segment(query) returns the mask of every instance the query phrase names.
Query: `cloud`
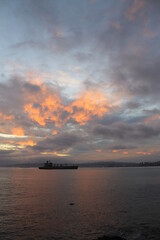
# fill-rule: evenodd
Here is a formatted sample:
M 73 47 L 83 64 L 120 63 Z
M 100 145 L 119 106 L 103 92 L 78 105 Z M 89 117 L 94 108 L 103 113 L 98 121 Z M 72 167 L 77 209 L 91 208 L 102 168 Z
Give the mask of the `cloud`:
M 68 124 L 73 127 L 84 126 L 90 121 L 94 119 L 94 121 L 104 117 L 107 113 L 111 111 L 111 104 L 107 103 L 106 97 L 101 89 L 87 89 L 82 92 L 74 99 L 68 99 L 63 97 L 59 89 L 49 83 L 46 83 L 32 79 L 26 80 L 24 78 L 14 77 L 5 83 L 1 83 L 1 95 L 3 96 L 0 101 L 1 117 L 1 127 L 0 129 L 1 133 L 7 134 L 8 138 L 14 136 L 16 146 L 23 146 L 24 148 L 28 146 L 34 147 L 34 149 L 43 148 L 51 150 L 50 144 L 60 148 L 73 146 L 77 142 L 79 142 L 79 138 L 72 134 L 63 135 L 61 132 L 68 128 Z M 17 141 L 15 137 L 26 137 L 26 141 Z M 39 144 L 39 137 L 44 139 L 43 145 Z M 52 140 L 51 136 L 55 136 Z M 11 146 L 13 144 L 7 143 Z M 43 147 L 48 146 L 50 147 Z
M 10 120 L 10 121 L 14 119 L 14 116 L 12 115 L 7 115 L 0 112 L 0 115 L 1 121 L 5 121 L 6 119 L 6 121 Z
M 59 1 L 24 1 L 14 0 L 14 8 L 9 0 L 2 4 L 0 11 L 3 21 L 0 22 L 0 33 L 2 37 L 0 48 L 1 52 L 0 107 L 0 129 L 2 145 L 0 149 L 4 151 L 13 150 L 9 155 L 15 159 L 22 155 L 32 158 L 35 154 L 41 157 L 41 152 L 55 156 L 66 156 L 70 154 L 70 160 L 79 152 L 79 158 L 87 159 L 106 158 L 112 157 L 112 150 L 118 151 L 116 155 L 121 153 L 131 158 L 129 154 L 135 145 L 133 150 L 136 157 L 142 153 L 148 152 L 149 144 L 153 145 L 158 144 L 160 119 L 159 115 L 160 67 L 160 58 L 158 50 L 160 46 L 159 35 L 160 35 L 159 24 L 160 0 L 138 0 L 116 1 L 118 0 L 86 2 L 74 1 L 69 5 L 65 0 Z M 139 145 L 143 149 L 136 149 Z
M 131 21 L 133 21 L 138 13 L 142 11 L 144 8 L 145 4 L 145 0 L 133 0 L 131 4 L 127 9 L 125 14 L 127 18 Z
M 159 65 L 160 60 L 159 57 L 152 59 L 150 59 L 150 55 L 143 57 L 138 57 L 132 55 L 128 56 L 121 57 L 121 62 L 119 63 L 119 67 L 117 67 L 114 71 L 113 75 L 116 80 L 116 83 L 124 84 L 124 86 L 128 88 L 131 92 L 133 94 L 140 96 L 149 97 L 153 96 L 151 97 L 157 96 L 158 98 L 160 87 L 159 75 L 160 63 Z
M 30 83 L 31 82 L 25 82 L 24 84 L 24 88 L 29 91 L 33 93 L 39 92 L 41 89 L 38 85 Z
M 35 146 L 36 144 L 36 142 L 32 140 L 28 140 L 27 138 L 27 141 L 18 141 L 17 144 L 19 144 L 21 146 Z
M 41 92 L 40 95 L 32 96 L 28 100 L 24 107 L 24 112 L 28 114 L 29 118 L 37 123 L 42 126 L 46 126 L 47 122 L 54 122 L 56 126 L 63 124 L 71 119 L 78 123 L 82 124 L 82 125 L 86 123 L 95 116 L 99 117 L 103 117 L 109 110 L 109 105 L 108 107 L 106 102 L 105 95 L 100 90 L 94 91 L 85 91 L 76 99 L 67 104 L 66 106 L 63 102 L 63 100 L 57 92 L 53 92 L 43 85 L 41 88 Z
M 134 149 L 138 147 L 136 146 L 131 145 L 125 144 L 127 145 L 114 145 L 109 148 L 109 149 L 116 150 L 121 150 L 130 149 Z
M 107 104 L 105 96 L 102 91 L 94 90 L 88 90 L 90 91 L 86 91 L 83 93 L 74 101 L 68 106 L 66 107 L 66 111 L 70 113 L 72 118 L 77 122 L 83 125 L 86 123 L 95 116 L 100 118 L 104 116 L 109 110 L 110 112 L 110 108 L 109 104 L 107 107 Z
M 129 102 L 127 102 L 126 107 L 128 109 L 133 109 L 131 110 L 139 108 L 141 104 L 139 102 L 135 102 L 131 101 Z
M 12 128 L 11 131 L 13 135 L 22 136 L 24 136 L 24 130 L 20 127 L 14 127 L 16 128 Z
M 82 140 L 82 136 L 77 135 L 79 134 L 71 133 L 65 133 L 65 132 L 56 136 L 44 139 L 44 140 L 38 142 L 36 146 L 33 147 L 34 149 L 39 151 L 44 152 L 48 151 L 49 152 L 62 151 L 72 147 L 73 146 L 81 142 Z
M 107 126 L 99 125 L 94 128 L 94 134 L 96 135 L 100 135 L 106 138 L 117 139 L 139 139 L 146 139 L 159 136 L 160 134 L 160 126 L 153 127 L 151 126 L 147 126 L 143 124 L 135 124 L 133 125 L 125 123 L 121 122 L 123 123 L 117 123 L 112 126 L 108 127 Z

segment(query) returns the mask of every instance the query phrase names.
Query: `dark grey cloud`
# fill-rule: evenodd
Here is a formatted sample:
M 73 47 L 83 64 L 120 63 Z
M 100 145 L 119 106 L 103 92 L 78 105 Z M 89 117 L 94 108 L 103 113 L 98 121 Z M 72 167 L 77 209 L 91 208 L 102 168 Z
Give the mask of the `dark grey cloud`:
M 15 152 L 13 151 L 15 150 L 0 150 L 0 158 L 6 155 L 8 156 L 9 155 Z
M 146 97 L 150 98 L 159 97 L 160 85 L 160 57 L 154 59 L 149 56 L 137 57 L 131 55 L 129 56 L 121 56 L 121 61 L 119 62 L 119 66 L 113 70 L 113 77 L 118 85 L 120 84 L 130 90 L 132 94 L 134 94 L 138 96 Z
M 26 90 L 30 90 L 29 91 L 34 93 L 35 92 L 39 92 L 41 90 L 40 87 L 34 84 L 27 82 L 25 84 L 24 82 L 24 87 Z
M 98 40 L 100 48 L 98 48 L 102 50 L 101 55 L 108 56 L 109 60 L 109 66 L 106 67 L 106 81 L 112 81 L 117 88 L 117 91 L 121 91 L 125 90 L 130 92 L 133 97 L 150 99 L 150 101 L 156 101 L 159 99 L 160 81 L 159 77 L 160 75 L 160 56 L 157 51 L 160 47 L 159 34 L 160 36 L 159 21 L 159 13 L 158 15 L 159 3 L 157 2 L 147 1 L 143 1 L 142 8 L 136 11 L 133 20 L 128 19 L 125 13 L 133 6 L 136 1 L 125 1 L 125 3 L 121 6 L 119 14 L 118 14 L 110 19 L 110 24 L 107 29 L 103 28 L 98 36 Z
M 0 104 L 1 110 L 2 108 L 4 112 L 12 113 L 16 105 L 17 110 L 21 108 L 23 106 L 24 100 L 23 95 L 24 97 L 23 84 L 23 78 L 22 80 L 18 77 L 17 76 L 13 76 L 10 81 L 7 81 L 3 83 L 0 83 Z
M 114 145 L 108 148 L 109 149 L 115 150 L 113 149 L 119 150 L 132 149 L 136 149 L 137 147 L 138 146 L 134 146 L 132 145 L 127 144 L 125 145 Z
M 146 139 L 159 136 L 160 134 L 160 126 L 147 126 L 143 124 L 133 124 L 135 125 L 128 124 L 123 122 L 123 123 L 114 124 L 114 125 L 108 127 L 108 126 L 99 125 L 94 128 L 94 134 L 96 135 L 100 135 L 106 138 L 117 139 L 138 139 L 136 140 L 142 139 Z
M 135 102 L 132 101 L 128 102 L 127 101 L 126 107 L 127 109 L 131 109 L 131 110 L 139 108 L 141 105 L 139 102 Z
M 156 108 L 151 108 L 153 109 L 144 109 L 143 111 L 147 116 L 151 116 L 156 114 L 160 114 L 160 109 Z
M 42 151 L 53 151 L 51 152 L 58 151 L 62 151 L 74 146 L 79 143 L 82 142 L 83 138 L 77 134 L 73 133 L 62 133 L 59 135 L 55 136 L 45 139 L 41 141 L 39 141 L 37 145 L 33 147 L 35 150 Z

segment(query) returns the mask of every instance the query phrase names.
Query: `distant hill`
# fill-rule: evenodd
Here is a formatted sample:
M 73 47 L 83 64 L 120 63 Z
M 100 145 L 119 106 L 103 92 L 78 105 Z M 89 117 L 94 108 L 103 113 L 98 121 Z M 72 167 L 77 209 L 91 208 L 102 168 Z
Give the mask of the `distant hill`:
M 139 163 L 139 166 L 145 167 L 150 166 L 160 166 L 160 161 L 155 161 L 157 162 L 143 162 Z
M 138 164 L 133 162 L 119 162 L 115 161 L 117 162 L 111 161 L 103 161 L 99 162 L 95 162 L 85 163 L 80 163 L 79 166 L 82 167 L 134 167 L 138 166 Z
M 99 161 L 101 162 L 96 161 L 98 162 L 93 162 L 79 163 L 75 163 L 80 167 L 85 168 L 89 167 L 87 168 L 93 167 L 91 168 L 102 167 L 143 167 L 156 166 L 160 166 L 160 161 L 152 162 L 142 162 L 138 163 L 134 162 L 127 162 L 109 161 Z M 23 163 L 15 164 L 7 166 L 5 167 L 12 167 L 29 168 L 37 168 L 42 165 L 44 164 L 40 163 L 37 163 L 38 162 L 34 163 Z M 67 163 L 66 161 L 65 163 Z

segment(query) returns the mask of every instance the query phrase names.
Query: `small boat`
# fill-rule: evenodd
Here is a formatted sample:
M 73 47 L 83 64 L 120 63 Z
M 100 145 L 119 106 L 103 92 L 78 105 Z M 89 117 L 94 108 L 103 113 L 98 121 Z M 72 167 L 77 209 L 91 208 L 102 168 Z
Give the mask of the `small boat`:
M 78 165 L 68 164 L 53 164 L 49 161 L 46 161 L 42 167 L 39 167 L 39 169 L 49 170 L 53 170 L 56 169 L 54 170 L 59 169 L 78 169 Z

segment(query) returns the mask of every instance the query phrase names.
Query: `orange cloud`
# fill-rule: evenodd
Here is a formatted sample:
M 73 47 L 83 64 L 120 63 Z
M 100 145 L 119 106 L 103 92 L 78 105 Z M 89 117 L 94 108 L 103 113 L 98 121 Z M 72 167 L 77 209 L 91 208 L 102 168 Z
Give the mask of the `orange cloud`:
M 20 127 L 15 128 L 11 129 L 12 134 L 15 135 L 20 136 L 24 136 L 24 130 Z
M 141 151 L 143 152 L 136 152 L 137 155 L 151 155 L 153 153 L 149 152 L 145 152 Z
M 29 102 L 24 106 L 24 110 L 28 115 L 31 120 L 38 123 L 38 124 L 42 126 L 46 126 L 46 123 L 49 122 L 53 122 L 57 125 L 61 122 L 60 115 L 61 112 L 60 111 L 63 107 L 62 103 L 60 102 L 62 101 L 58 94 L 53 92 L 47 88 L 43 85 L 39 85 L 40 89 L 41 90 L 34 95 L 32 94 L 28 95 L 27 98 Z
M 24 111 L 29 114 L 30 119 L 38 123 L 39 125 L 44 126 L 45 126 L 45 120 L 43 116 L 41 115 L 40 110 L 39 108 L 36 108 L 33 106 L 34 105 L 30 103 L 30 104 L 25 105 L 24 107 Z
M 62 99 L 58 94 L 58 93 L 48 88 L 43 84 L 39 86 L 41 90 L 35 93 L 36 94 L 31 94 L 27 93 L 26 99 L 28 100 L 24 107 L 24 111 L 29 117 L 33 121 L 37 123 L 42 126 L 46 126 L 47 123 L 54 123 L 57 127 L 62 125 L 71 119 L 73 119 L 81 125 L 86 124 L 93 116 L 101 117 L 107 112 L 109 111 L 109 107 L 106 103 L 106 99 L 104 93 L 99 90 L 93 91 L 94 90 L 86 91 L 83 93 L 75 100 L 70 103 L 66 106 L 63 104 Z M 64 112 L 69 113 L 64 116 Z
M 41 152 L 42 155 L 55 155 L 60 157 L 64 157 L 69 156 L 71 155 L 67 153 L 59 153 L 55 151 L 53 152 Z
M 126 155 L 130 154 L 127 152 L 129 151 L 123 151 L 120 149 L 115 149 L 111 151 L 114 153 L 118 153 Z
M 113 153 L 117 153 L 121 151 L 119 150 L 113 149 L 115 150 L 112 150 Z
M 46 120 L 48 120 L 52 121 L 57 125 L 62 121 L 60 117 L 61 111 L 63 110 L 63 106 L 61 102 L 61 100 L 59 96 L 55 94 L 53 96 L 53 94 L 51 95 L 44 99 L 44 100 L 41 106 L 42 107 L 42 111 L 44 114 Z
M 0 112 L 0 119 L 3 120 L 7 121 L 15 119 L 14 118 L 14 116 L 12 115 L 6 115 Z
M 70 117 L 72 118 L 81 125 L 83 125 L 90 120 L 93 116 L 102 117 L 105 113 L 109 111 L 109 107 L 107 107 L 106 100 L 104 94 L 100 91 L 96 91 L 90 90 L 92 91 L 86 91 L 84 94 L 80 95 L 80 97 L 74 101 L 70 105 L 65 108 L 66 111 L 70 113 Z
M 35 146 L 36 144 L 37 143 L 32 140 L 27 140 L 29 141 L 19 142 L 18 143 L 19 145 L 24 146 Z
M 52 132 L 52 135 L 56 135 L 57 133 L 56 129 L 55 131 L 54 129 Z

